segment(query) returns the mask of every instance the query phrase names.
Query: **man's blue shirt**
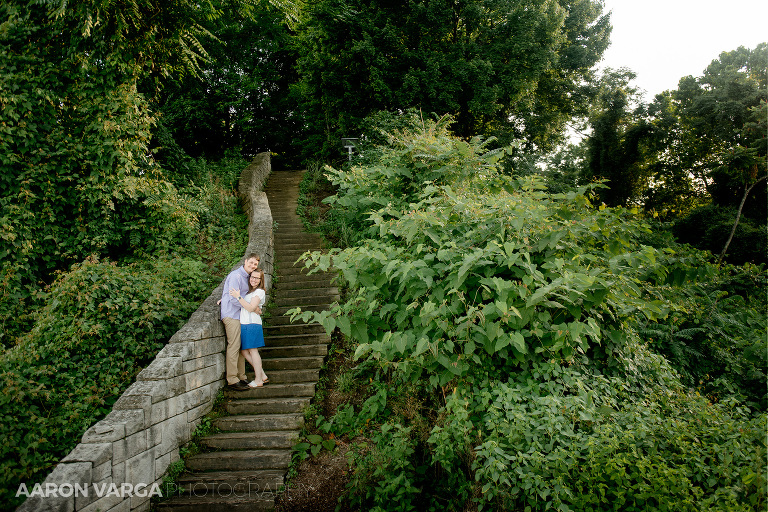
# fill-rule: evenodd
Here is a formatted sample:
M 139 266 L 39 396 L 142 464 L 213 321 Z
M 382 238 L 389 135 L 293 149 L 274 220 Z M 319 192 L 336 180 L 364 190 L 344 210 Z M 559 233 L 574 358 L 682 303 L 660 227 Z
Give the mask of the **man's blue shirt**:
M 241 307 L 237 299 L 229 295 L 229 290 L 232 288 L 240 290 L 241 297 L 247 295 L 248 289 L 248 283 L 249 275 L 242 266 L 237 269 L 232 271 L 225 280 L 221 300 L 221 318 L 231 318 L 239 321 Z

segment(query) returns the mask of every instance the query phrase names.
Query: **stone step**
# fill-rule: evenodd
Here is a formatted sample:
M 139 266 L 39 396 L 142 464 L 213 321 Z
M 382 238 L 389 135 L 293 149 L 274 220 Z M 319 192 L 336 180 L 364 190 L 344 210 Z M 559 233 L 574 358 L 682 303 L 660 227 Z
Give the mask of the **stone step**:
M 275 240 L 274 246 L 275 250 L 278 254 L 286 252 L 297 252 L 302 253 L 309 250 L 309 251 L 322 250 L 321 243 L 318 243 L 313 240 L 303 238 L 292 241 L 281 241 Z
M 178 495 L 190 497 L 210 497 L 249 498 L 268 498 L 276 492 L 284 482 L 284 472 L 280 470 L 254 470 L 252 471 L 239 471 L 192 473 L 187 473 L 179 477 L 175 490 Z
M 266 386 L 274 384 L 303 383 L 313 383 L 318 381 L 320 368 L 316 368 L 314 369 L 279 370 L 272 370 L 268 372 L 269 382 Z M 327 346 L 325 350 L 327 351 Z
M 271 350 L 280 347 L 290 347 L 322 345 L 329 343 L 330 337 L 323 332 L 319 333 L 296 334 L 294 335 L 288 334 L 265 337 L 266 346 L 259 349 L 262 358 L 271 354 Z M 289 354 L 287 357 L 298 357 L 316 355 L 326 355 L 317 353 L 311 354 L 296 354 Z M 272 354 L 272 357 L 286 357 L 281 355 L 276 356 Z
M 303 427 L 303 415 L 298 413 L 288 413 L 286 414 L 274 414 L 246 415 L 222 417 L 215 420 L 213 424 L 223 432 L 256 432 L 282 430 L 297 430 Z
M 332 272 L 317 272 L 310 274 L 303 272 L 287 275 L 280 275 L 275 285 L 275 289 L 278 290 L 286 286 L 300 284 L 304 285 L 307 287 L 318 285 L 329 285 L 338 275 Z
M 321 248 L 315 248 L 310 246 L 310 244 L 300 244 L 304 247 L 294 248 L 285 248 L 279 249 L 275 246 L 275 257 L 284 261 L 295 261 L 304 254 L 314 252 L 321 252 L 326 253 L 327 251 Z
M 311 305 L 319 303 L 329 303 L 339 299 L 337 294 L 324 293 L 326 294 L 320 294 L 301 297 L 290 297 L 286 298 L 278 297 L 273 301 L 275 306 L 278 307 L 290 306 L 291 307 Z
M 240 471 L 189 473 L 184 473 L 177 478 L 175 491 L 188 495 L 200 497 L 204 495 L 220 495 L 233 497 L 247 493 L 254 494 L 254 493 L 273 492 L 278 489 L 284 482 L 284 472 L 280 470 L 246 470 Z
M 235 391 L 224 388 L 224 396 L 228 399 L 263 398 L 296 397 L 310 397 L 314 396 L 316 383 L 312 382 L 290 382 L 282 384 L 274 383 L 270 382 L 268 385 L 243 391 Z
M 295 357 L 285 358 L 263 359 L 262 361 L 264 369 L 268 371 L 306 369 L 317 369 L 321 368 L 325 357 L 319 356 L 311 356 L 309 357 Z
M 278 281 L 284 277 L 303 276 L 312 275 L 308 273 L 310 269 L 305 267 L 303 263 L 293 264 L 296 262 L 293 260 L 287 263 L 284 261 L 279 263 L 277 267 L 278 267 L 278 274 L 279 276 Z
M 287 275 L 291 278 L 278 282 L 270 293 L 270 296 L 279 297 L 284 297 L 288 296 L 300 298 L 312 295 L 317 295 L 321 293 L 319 290 L 326 289 L 328 294 L 339 295 L 339 276 L 334 274 L 322 274 L 318 275 L 314 274 L 307 275 L 305 272 L 297 271 Z M 298 292 L 305 289 L 308 292 L 302 294 Z M 282 292 L 289 292 L 287 295 Z
M 222 494 L 211 496 L 179 496 L 157 504 L 157 510 L 165 512 L 257 512 L 274 510 L 276 493 L 270 492 L 266 493 L 259 493 L 251 498 L 247 496 L 242 498 L 233 495 L 227 496 Z
M 296 221 L 283 222 L 283 224 L 278 226 L 277 230 L 274 231 L 274 236 L 276 242 L 286 238 L 294 237 L 299 238 L 302 240 L 308 240 L 323 243 L 323 238 L 320 233 L 306 231 L 303 222 L 297 219 Z
M 237 399 L 227 402 L 226 408 L 230 415 L 278 414 L 300 413 L 309 403 L 312 397 L 300 397 L 296 398 L 251 399 Z M 264 447 L 262 446 L 251 446 L 254 447 Z
M 287 449 L 279 449 L 275 450 L 255 450 L 221 451 L 198 454 L 190 457 L 186 461 L 187 468 L 193 471 L 238 471 L 252 469 L 287 469 L 291 459 L 291 451 Z
M 339 291 L 338 287 L 320 286 L 316 287 L 308 288 L 299 288 L 274 290 L 273 297 L 275 301 L 285 301 L 292 298 L 299 299 L 318 296 L 339 296 Z
M 259 349 L 262 360 L 278 358 L 310 357 L 313 356 L 325 356 L 327 353 L 327 344 L 311 344 L 305 345 L 292 346 L 288 345 L 280 346 L 267 346 Z M 293 372 L 298 370 L 285 370 L 285 372 Z
M 281 229 L 294 228 L 294 229 L 299 228 L 304 229 L 304 223 L 299 217 L 294 215 L 293 217 L 282 215 L 284 216 L 276 217 L 273 212 L 273 219 L 277 224 L 277 228 L 276 233 L 280 231 Z
M 222 450 L 268 449 L 269 450 L 290 448 L 298 442 L 298 432 L 294 430 L 283 430 L 285 431 L 263 432 L 232 432 L 212 434 L 205 437 L 201 440 L 201 444 L 208 448 Z
M 273 337 L 289 335 L 318 334 L 324 334 L 325 331 L 322 325 L 318 323 L 313 323 L 309 324 L 305 323 L 297 323 L 295 324 L 265 325 L 263 328 L 263 332 L 266 339 Z
M 314 322 L 307 323 L 297 317 L 295 321 L 291 322 L 291 315 L 285 315 L 273 316 L 271 315 L 263 318 L 265 322 L 264 328 L 288 325 L 310 325 Z
M 295 243 L 305 243 L 309 245 L 324 245 L 323 239 L 318 233 L 310 233 L 305 230 L 303 226 L 295 225 L 283 225 L 283 226 L 274 231 L 274 242 L 278 247 L 280 244 Z
M 290 310 L 296 308 L 296 306 L 275 306 L 270 310 L 272 325 L 277 325 L 285 322 L 285 320 L 274 322 L 277 318 L 282 317 Z M 302 312 L 307 311 L 317 311 L 315 312 L 329 310 L 332 302 L 328 301 L 329 302 L 300 306 Z M 290 323 L 290 316 L 285 316 L 288 322 Z

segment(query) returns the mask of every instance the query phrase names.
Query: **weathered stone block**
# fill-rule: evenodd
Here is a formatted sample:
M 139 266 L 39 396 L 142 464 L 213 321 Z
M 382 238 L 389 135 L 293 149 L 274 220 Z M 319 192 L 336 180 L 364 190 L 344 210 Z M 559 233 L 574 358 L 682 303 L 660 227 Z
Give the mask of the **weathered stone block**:
M 62 459 L 61 463 L 80 462 L 90 462 L 94 468 L 112 459 L 112 443 L 106 443 L 82 443 L 77 445 L 67 456 Z
M 199 422 L 199 419 L 206 414 L 211 411 L 213 406 L 212 402 L 208 402 L 187 411 L 187 421 L 192 422 Z
M 178 449 L 179 446 L 187 442 L 189 438 L 189 432 L 190 426 L 187 421 L 187 417 L 186 413 L 181 413 L 151 427 L 148 432 L 149 441 L 149 445 L 154 451 L 156 458 Z
M 212 313 L 208 312 L 204 312 L 195 319 L 191 319 L 169 339 L 169 344 L 173 344 L 185 342 L 190 342 L 219 335 L 217 325 L 219 322 L 217 317 Z
M 112 473 L 112 481 L 121 483 L 126 481 L 126 468 L 125 461 L 117 463 L 113 462 Z
M 47 483 L 54 486 L 58 489 L 61 484 L 79 485 L 80 487 L 89 486 L 92 480 L 92 464 L 85 462 L 79 462 L 75 463 L 64 463 L 58 464 L 41 485 L 45 491 Z M 73 489 L 72 496 L 47 496 L 43 498 L 37 496 L 28 498 L 17 510 L 19 512 L 71 512 L 75 510 L 75 493 Z M 31 493 L 33 489 L 28 489 Z
M 116 441 L 113 445 L 113 464 L 117 464 L 125 461 L 139 454 L 147 449 L 147 430 L 143 430 L 121 440 Z
M 168 344 L 163 347 L 157 355 L 156 358 L 179 357 L 183 360 L 187 359 L 194 346 L 193 342 L 187 341 L 169 344 Z
M 148 450 L 140 453 L 126 460 L 126 477 L 125 482 L 131 484 L 135 487 L 140 484 L 144 484 L 149 488 L 154 480 L 154 450 Z
M 177 405 L 179 400 L 178 396 L 156 403 L 152 405 L 150 420 L 150 424 L 154 425 L 167 419 L 168 418 L 177 414 Z
M 218 366 L 210 366 L 185 374 L 186 384 L 186 389 L 193 389 L 202 387 L 223 377 L 223 370 Z
M 197 407 L 204 403 L 208 403 L 211 399 L 210 392 L 210 385 L 207 385 L 200 388 L 197 388 L 181 395 L 177 398 L 180 399 L 177 410 L 177 414 L 179 414 L 183 411 L 188 411 Z
M 124 394 L 125 395 L 142 395 L 151 397 L 150 403 L 155 403 L 167 399 L 177 394 L 171 387 L 169 382 L 171 379 L 166 380 L 143 380 L 134 382 Z
M 113 410 L 104 418 L 88 429 L 84 434 L 81 441 L 83 443 L 92 443 L 113 442 L 126 436 L 126 423 L 120 421 L 117 417 L 116 411 Z M 143 420 L 143 412 L 142 417 Z
M 113 410 L 139 410 L 143 411 L 144 421 L 148 422 L 151 417 L 152 399 L 151 395 L 130 394 L 132 387 L 134 391 L 139 391 L 139 387 L 134 384 L 113 404 Z
M 92 478 L 94 483 L 104 481 L 112 476 L 112 459 L 110 456 L 110 459 L 103 463 L 97 466 L 94 466 L 92 470 Z
M 171 463 L 171 455 L 172 451 L 162 455 L 155 460 L 155 467 L 154 474 L 156 479 L 161 479 L 166 472 Z
M 225 335 L 222 334 L 221 336 L 200 340 L 194 342 L 195 345 L 194 350 L 190 359 L 203 357 L 215 354 L 223 358 L 226 344 L 226 340 Z
M 153 360 L 152 363 L 141 371 L 137 377 L 137 381 L 146 380 L 162 380 L 178 376 L 182 373 L 182 361 L 181 357 L 167 357 Z
M 134 496 L 130 499 L 131 507 L 131 512 L 150 512 L 150 497 L 144 497 Z
M 185 374 L 206 367 L 211 366 L 215 366 L 218 364 L 218 360 L 223 358 L 224 354 L 218 353 L 199 357 L 183 362 L 183 373 Z
M 105 512 L 131 512 L 130 504 L 130 500 L 128 499 L 124 499 L 126 500 L 123 500 L 112 508 L 111 508 Z
M 107 488 L 102 497 L 100 497 L 91 489 L 92 496 L 90 496 L 91 502 L 87 506 L 83 505 L 83 509 L 78 503 L 78 512 L 102 512 L 111 509 L 123 501 L 124 501 L 122 496 L 115 496 L 113 492 L 110 496 Z

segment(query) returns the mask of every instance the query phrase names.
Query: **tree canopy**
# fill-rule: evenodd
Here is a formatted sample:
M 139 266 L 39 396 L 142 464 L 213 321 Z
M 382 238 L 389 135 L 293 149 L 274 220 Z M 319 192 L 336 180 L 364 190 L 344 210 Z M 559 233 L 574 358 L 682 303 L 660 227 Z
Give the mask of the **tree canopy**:
M 609 43 L 609 15 L 602 13 L 602 3 L 590 0 L 462 0 L 455 2 L 437 0 L 382 2 L 378 0 L 322 0 L 313 5 L 296 38 L 302 53 L 298 61 L 299 87 L 307 122 L 319 143 L 334 144 L 339 136 L 351 136 L 360 131 L 360 121 L 370 113 L 382 110 L 402 110 L 413 107 L 440 114 L 449 113 L 455 116 L 454 132 L 464 137 L 479 133 L 499 135 L 506 140 L 522 137 L 531 147 L 550 148 L 559 139 L 566 121 L 584 105 L 580 100 L 583 83 Z
M 62 270 L 92 254 L 128 258 L 163 249 L 190 229 L 194 209 L 164 177 L 148 148 L 157 120 L 149 101 L 166 77 L 197 73 L 207 56 L 199 40 L 206 32 L 202 22 L 220 16 L 222 11 L 213 3 L 182 0 L 123 3 L 47 1 L 33 2 L 11 0 L 0 5 L 0 112 L 0 284 L 0 321 L 10 330 L 28 314 L 28 299 L 41 282 L 50 282 L 53 271 Z

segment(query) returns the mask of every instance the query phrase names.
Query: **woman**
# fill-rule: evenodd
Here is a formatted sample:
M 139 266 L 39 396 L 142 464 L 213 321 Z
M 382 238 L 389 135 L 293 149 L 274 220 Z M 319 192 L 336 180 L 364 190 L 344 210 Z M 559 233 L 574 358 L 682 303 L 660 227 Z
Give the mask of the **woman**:
M 250 274 L 248 294 L 242 298 L 239 290 L 232 288 L 228 293 L 237 300 L 241 307 L 240 315 L 241 333 L 241 352 L 244 357 L 253 367 L 255 371 L 254 380 L 248 384 L 251 388 L 260 387 L 269 382 L 268 378 L 264 372 L 261 359 L 257 349 L 265 345 L 263 334 L 262 321 L 260 316 L 265 299 L 264 278 L 263 270 L 257 269 Z

